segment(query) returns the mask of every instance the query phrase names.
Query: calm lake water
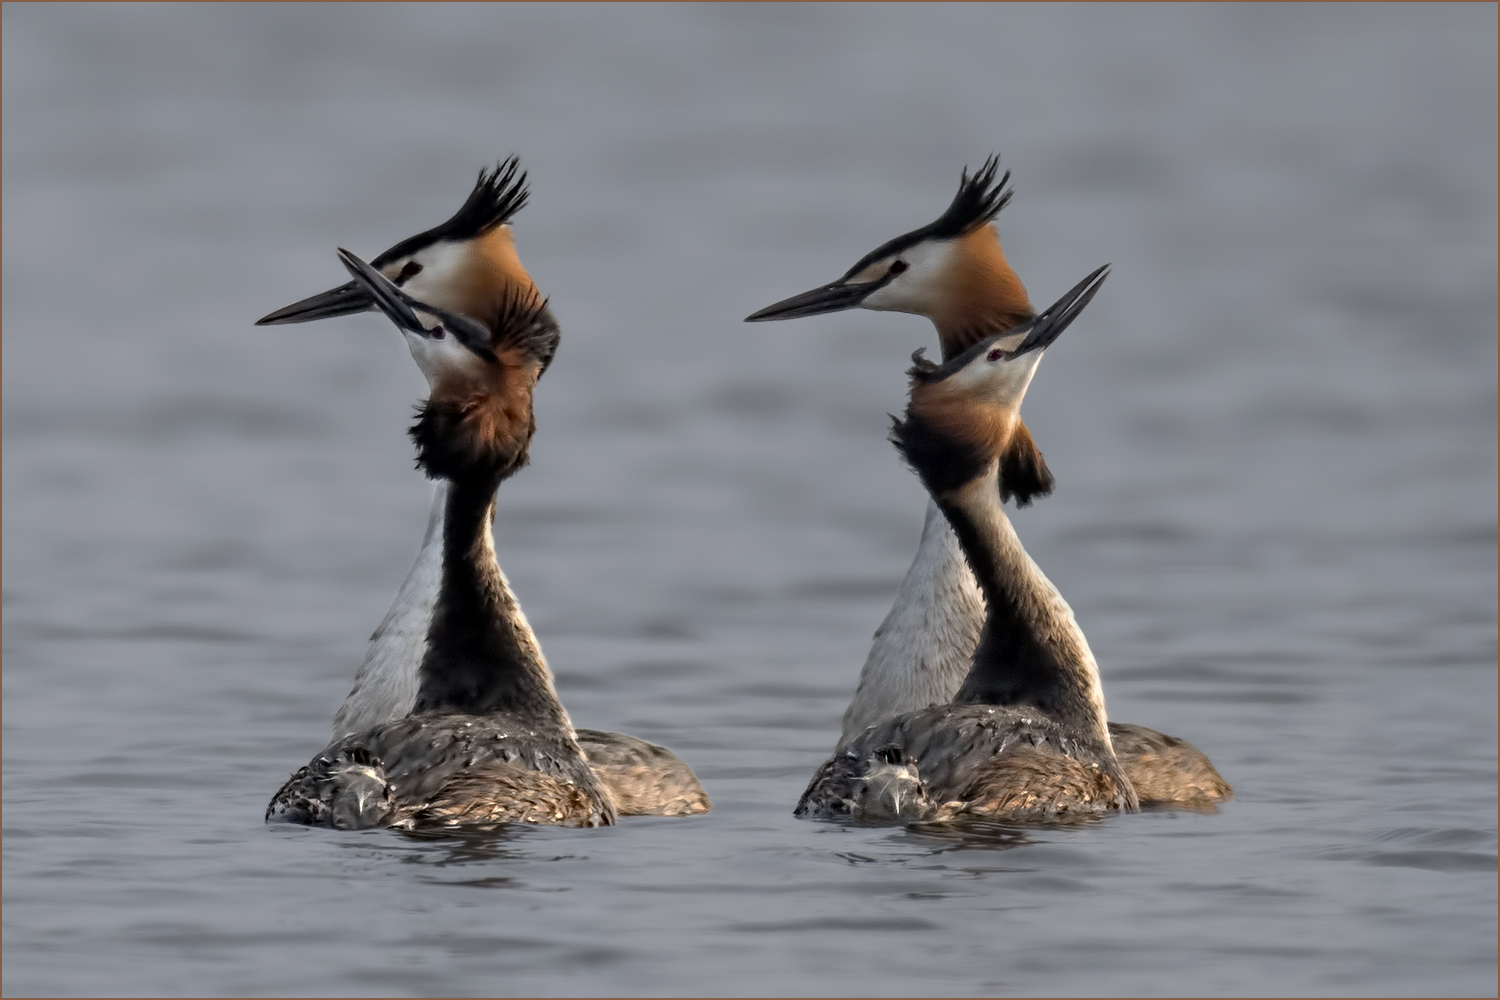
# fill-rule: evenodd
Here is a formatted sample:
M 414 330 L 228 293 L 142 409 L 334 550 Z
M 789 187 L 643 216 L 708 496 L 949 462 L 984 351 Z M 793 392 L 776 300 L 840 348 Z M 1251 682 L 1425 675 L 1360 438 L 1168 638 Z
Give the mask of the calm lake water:
M 6 4 L 4 26 L 4 990 L 7 995 L 1492 995 L 1496 988 L 1496 7 L 1279 7 L 99 6 Z M 1042 366 L 1024 411 L 1059 480 L 1055 496 L 1015 516 L 1024 543 L 1072 603 L 1101 663 L 1112 717 L 1187 737 L 1210 755 L 1239 794 L 1219 815 L 1152 814 L 1071 830 L 1003 830 L 967 839 L 794 821 L 790 808 L 834 738 L 868 645 L 915 548 L 925 497 L 883 438 L 911 350 L 935 340 L 921 319 L 863 313 L 745 327 L 749 311 L 837 276 L 871 247 L 937 216 L 959 176 L 994 148 L 1015 172 L 1016 198 L 999 221 L 1009 255 L 1041 304 L 1105 261 L 1115 275 Z M 516 151 L 533 174 L 533 200 L 516 222 L 522 255 L 563 323 L 563 348 L 540 388 L 533 464 L 502 491 L 496 541 L 576 721 L 670 744 L 698 770 L 717 807 L 704 818 L 434 839 L 263 826 L 271 791 L 319 748 L 366 644 L 418 548 L 428 496 L 403 433 L 422 382 L 391 325 L 371 315 L 300 327 L 251 328 L 264 312 L 344 280 L 334 247 L 368 255 L 451 214 L 481 166 Z

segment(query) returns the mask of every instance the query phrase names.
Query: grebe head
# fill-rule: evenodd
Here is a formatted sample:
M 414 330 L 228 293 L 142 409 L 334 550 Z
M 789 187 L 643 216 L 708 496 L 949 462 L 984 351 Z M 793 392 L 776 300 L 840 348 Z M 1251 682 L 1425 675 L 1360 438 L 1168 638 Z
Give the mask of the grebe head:
M 892 440 L 936 496 L 973 481 L 998 461 L 1002 500 L 1014 496 L 1021 505 L 1051 488 L 1051 476 L 1019 418 L 1020 405 L 1043 353 L 1093 298 L 1108 273 L 1108 265 L 1094 271 L 1039 316 L 1003 333 L 987 337 L 941 365 L 926 360 L 921 349 L 914 353 L 906 418 L 894 420 Z
M 525 464 L 534 425 L 531 400 L 535 384 L 557 349 L 558 329 L 545 303 L 523 288 L 492 307 L 488 323 L 420 301 L 386 278 L 379 270 L 343 249 L 338 254 L 356 283 L 405 335 L 432 389 L 411 432 L 418 449 L 418 465 L 434 478 L 453 478 L 465 474 L 508 476 Z
M 451 312 L 482 316 L 521 288 L 540 298 L 517 255 L 509 221 L 528 200 L 527 174 L 519 169 L 518 157 L 511 156 L 491 170 L 481 170 L 475 186 L 458 213 L 440 225 L 402 241 L 374 258 L 371 263 L 384 277 L 419 300 Z M 363 284 L 353 281 L 278 309 L 257 321 L 256 326 L 297 323 L 373 310 L 378 306 Z
M 964 169 L 958 191 L 948 208 L 936 221 L 885 243 L 862 258 L 840 279 L 768 306 L 746 317 L 747 322 L 796 318 L 857 308 L 924 315 L 938 324 L 940 331 L 988 326 L 1006 329 L 1032 314 L 1026 292 L 1002 253 L 993 220 L 1010 200 L 1009 171 L 996 178 L 1000 162 L 993 154 L 972 177 Z

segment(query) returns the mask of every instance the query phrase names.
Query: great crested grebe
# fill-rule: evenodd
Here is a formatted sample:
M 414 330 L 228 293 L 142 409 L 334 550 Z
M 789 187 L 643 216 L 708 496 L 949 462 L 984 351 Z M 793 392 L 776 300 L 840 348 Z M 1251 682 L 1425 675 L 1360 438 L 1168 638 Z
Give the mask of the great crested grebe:
M 1025 288 L 1003 252 L 993 220 L 1011 199 L 1008 171 L 999 176 L 999 158 L 991 156 L 973 176 L 963 170 L 958 191 L 948 208 L 936 221 L 885 243 L 862 258 L 840 279 L 756 311 L 746 321 L 782 320 L 858 308 L 911 313 L 927 317 L 936 327 L 944 361 L 952 360 L 982 340 L 1036 318 Z M 917 555 L 902 581 L 893 607 L 877 630 L 854 695 L 844 715 L 839 750 L 871 726 L 894 715 L 951 701 L 969 671 L 985 617 L 984 597 L 938 504 L 929 502 Z M 1230 796 L 1231 790 L 1202 753 L 1187 742 L 1140 726 L 1110 723 L 1116 754 L 1146 804 L 1206 807 Z M 1023 506 L 1051 492 L 1054 479 L 1024 424 L 1017 417 L 999 473 L 1001 496 Z
M 475 186 L 458 211 L 443 224 L 401 241 L 372 259 L 371 265 L 417 300 L 456 314 L 485 318 L 499 305 L 522 295 L 540 303 L 542 297 L 519 259 L 509 221 L 528 201 L 527 177 L 512 156 L 491 170 L 481 170 Z M 334 716 L 333 735 L 337 737 L 407 715 L 416 699 L 417 677 L 438 586 L 447 483 L 435 481 L 428 522 L 420 553 L 385 618 L 375 630 L 350 692 Z M 256 325 L 292 324 L 374 310 L 377 305 L 360 282 L 352 281 L 284 307 L 258 320 Z
M 415 301 L 434 309 L 487 320 L 520 301 L 546 309 L 540 294 L 518 257 L 509 221 L 528 200 L 527 177 L 513 156 L 490 171 L 481 171 L 472 192 L 457 213 L 443 224 L 402 241 L 376 257 L 370 264 Z M 437 479 L 421 551 L 371 640 L 348 695 L 333 718 L 334 739 L 406 717 L 416 705 L 419 677 L 440 582 L 448 484 Z M 601 782 L 610 790 L 621 815 L 690 815 L 709 811 L 709 799 L 689 767 L 668 749 L 625 734 L 579 728 L 577 738 Z M 257 326 L 296 323 L 376 309 L 378 305 L 362 281 L 355 280 L 277 310 L 258 321 Z M 428 340 L 405 330 L 414 359 L 421 367 Z M 532 634 L 518 603 L 511 599 L 516 629 Z M 551 356 L 540 360 L 544 372 Z
M 616 820 L 615 804 L 590 770 L 532 633 L 517 626 L 517 606 L 495 559 L 490 527 L 497 487 L 526 463 L 534 428 L 532 397 L 537 378 L 557 347 L 557 326 L 542 304 L 520 296 L 490 313 L 488 324 L 415 302 L 370 266 L 340 250 L 345 265 L 414 343 L 412 349 L 433 387 L 411 430 L 419 466 L 430 476 L 447 480 L 441 579 L 412 715 L 336 740 L 288 781 L 269 804 L 266 818 L 351 829 L 383 826 L 416 829 L 523 822 L 575 826 L 610 825 Z M 416 308 L 436 322 L 423 324 Z
M 1055 821 L 1139 808 L 1136 793 L 1113 753 L 1096 663 L 1067 603 L 1024 550 L 1003 510 L 1008 450 L 1016 445 L 1020 403 L 1042 354 L 1094 296 L 1107 271 L 1101 267 L 1040 316 L 1005 333 L 983 338 L 939 367 L 915 355 L 906 417 L 894 421 L 891 438 L 952 526 L 986 600 L 987 612 L 971 668 L 951 703 L 901 713 L 869 727 L 847 742 L 815 777 L 797 806 L 797 816 L 875 821 L 926 822 L 968 818 Z

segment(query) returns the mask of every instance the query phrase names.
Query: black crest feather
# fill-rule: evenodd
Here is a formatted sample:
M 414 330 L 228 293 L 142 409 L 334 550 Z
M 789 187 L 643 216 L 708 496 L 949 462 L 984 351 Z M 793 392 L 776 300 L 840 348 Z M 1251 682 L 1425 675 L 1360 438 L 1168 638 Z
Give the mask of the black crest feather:
M 465 202 L 453 216 L 442 224 L 400 242 L 372 260 L 372 265 L 379 268 L 440 241 L 460 242 L 478 237 L 509 221 L 529 200 L 528 178 L 525 171 L 520 170 L 518 157 L 513 155 L 497 164 L 493 170 L 481 169 L 474 187 Z
M 1008 170 L 996 181 L 999 165 L 998 155 L 992 153 L 971 178 L 966 167 L 962 170 L 959 189 L 947 210 L 928 227 L 928 235 L 934 238 L 953 238 L 963 235 L 992 220 L 1011 200 L 1014 192 L 1008 187 L 1011 175 Z
M 1013 192 L 1009 187 L 1010 174 L 1008 170 L 996 180 L 999 164 L 998 154 L 991 154 L 972 178 L 965 167 L 961 173 L 959 190 L 945 212 L 934 222 L 890 240 L 862 258 L 845 274 L 844 280 L 851 278 L 875 262 L 895 255 L 928 239 L 953 239 L 964 235 L 992 220 L 1011 200 Z
M 506 222 L 525 205 L 529 197 L 527 173 L 520 170 L 518 157 L 512 156 L 497 164 L 493 170 L 480 169 L 474 188 L 463 205 L 454 216 L 438 227 L 447 239 L 462 240 L 477 237 Z

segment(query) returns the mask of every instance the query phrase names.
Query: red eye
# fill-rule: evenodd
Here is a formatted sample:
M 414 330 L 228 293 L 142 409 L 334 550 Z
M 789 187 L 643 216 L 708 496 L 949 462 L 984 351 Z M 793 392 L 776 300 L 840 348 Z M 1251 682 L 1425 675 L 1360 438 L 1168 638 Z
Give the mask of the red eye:
M 443 326 L 439 325 L 430 330 L 431 339 L 438 340 L 442 340 L 446 334 Z
M 999 360 L 1003 357 L 1005 352 L 998 348 L 990 350 L 987 356 L 987 361 L 991 362 L 995 362 Z
M 423 270 L 423 265 L 415 261 L 410 261 L 405 264 L 395 281 L 396 285 L 401 286 L 410 278 Z
M 891 264 L 888 273 L 891 277 L 897 275 L 907 270 L 909 265 L 905 261 L 897 260 Z

